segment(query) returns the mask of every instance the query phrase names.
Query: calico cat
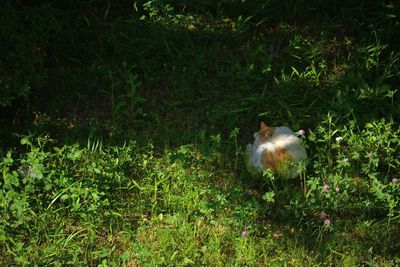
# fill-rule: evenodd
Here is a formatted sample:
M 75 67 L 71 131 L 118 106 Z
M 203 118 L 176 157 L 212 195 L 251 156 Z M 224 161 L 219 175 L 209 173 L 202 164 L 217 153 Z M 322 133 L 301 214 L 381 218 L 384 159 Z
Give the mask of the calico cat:
M 249 172 L 254 176 L 258 175 L 264 170 L 269 169 L 282 176 L 289 178 L 296 178 L 299 174 L 299 165 L 307 159 L 307 154 L 299 139 L 292 130 L 285 126 L 275 127 L 269 127 L 263 122 L 261 121 L 260 130 L 253 135 L 255 139 L 254 144 L 248 144 L 245 153 L 246 166 Z

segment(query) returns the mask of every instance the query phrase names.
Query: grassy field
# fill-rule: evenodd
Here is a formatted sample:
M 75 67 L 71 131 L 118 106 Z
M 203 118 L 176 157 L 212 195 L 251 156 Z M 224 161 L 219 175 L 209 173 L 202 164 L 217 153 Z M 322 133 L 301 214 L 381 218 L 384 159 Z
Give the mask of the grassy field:
M 259 0 L 183 1 L 162 0 L 142 1 L 30 1 L 6 1 L 0 11 L 0 112 L 0 216 L 0 266 L 276 266 L 400 266 L 400 90 L 400 4 L 396 1 L 263 1 Z M 252 179 L 244 167 L 243 150 L 258 129 L 261 120 L 270 125 L 286 125 L 295 131 L 304 130 L 303 142 L 309 157 L 306 169 L 297 180 L 287 180 L 267 172 L 258 180 Z

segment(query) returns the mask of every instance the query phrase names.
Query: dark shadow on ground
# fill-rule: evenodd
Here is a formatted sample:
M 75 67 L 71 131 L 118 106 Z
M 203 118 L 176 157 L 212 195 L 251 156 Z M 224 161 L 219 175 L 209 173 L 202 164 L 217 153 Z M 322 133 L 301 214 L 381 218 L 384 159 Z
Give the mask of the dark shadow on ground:
M 389 59 L 399 46 L 394 41 L 398 35 L 398 17 L 385 22 L 385 15 L 397 11 L 376 3 L 358 1 L 341 5 L 334 1 L 329 5 L 321 5 L 314 1 L 302 1 L 298 3 L 222 1 L 218 3 L 198 3 L 162 1 L 146 10 L 128 11 L 129 6 L 118 2 L 109 6 L 101 2 L 84 1 L 80 3 L 48 2 L 33 2 L 28 6 L 18 2 L 10 7 L 24 7 L 17 17 L 26 12 L 35 18 L 35 12 L 51 11 L 47 22 L 54 22 L 44 36 L 37 37 L 36 54 L 31 61 L 17 58 L 18 64 L 31 64 L 33 71 L 26 70 L 28 77 L 42 80 L 32 84 L 30 96 L 15 103 L 5 111 L 5 124 L 22 122 L 22 126 L 15 129 L 18 135 L 34 132 L 39 133 L 49 131 L 55 138 L 73 142 L 81 136 L 98 136 L 115 143 L 131 138 L 151 140 L 161 146 L 165 144 L 174 145 L 193 142 L 194 132 L 203 131 L 207 134 L 221 133 L 226 136 L 236 127 L 240 129 L 240 143 L 244 144 L 261 120 L 273 125 L 285 124 L 297 130 L 301 128 L 312 129 L 330 112 L 346 120 L 357 119 L 361 125 L 366 121 L 384 117 L 399 118 L 399 108 L 386 103 L 398 101 L 399 93 L 393 93 L 398 82 L 398 67 L 392 67 L 389 74 L 385 73 L 385 66 L 393 63 Z M 373 56 L 365 52 L 365 62 L 358 62 L 362 48 L 373 44 L 374 38 L 389 46 L 382 50 L 380 66 L 370 70 L 364 67 Z M 141 22 L 139 17 L 155 11 L 158 15 Z M 375 29 L 376 37 L 367 32 Z M 168 11 L 168 4 L 174 7 L 174 11 Z M 7 58 L 12 62 L 12 50 Z M 18 28 L 22 37 L 25 30 Z

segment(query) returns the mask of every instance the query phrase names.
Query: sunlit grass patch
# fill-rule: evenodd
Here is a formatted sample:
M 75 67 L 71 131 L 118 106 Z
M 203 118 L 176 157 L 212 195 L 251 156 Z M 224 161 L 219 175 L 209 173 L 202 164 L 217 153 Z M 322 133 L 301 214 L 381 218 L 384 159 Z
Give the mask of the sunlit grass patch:
M 152 146 L 139 147 L 134 142 L 121 147 L 105 146 L 99 141 L 89 141 L 86 148 L 76 145 L 57 147 L 47 137 L 36 139 L 24 138 L 21 143 L 27 148 L 19 160 L 10 152 L 3 155 L 1 166 L 5 181 L 2 185 L 3 218 L 2 239 L 7 248 L 3 260 L 22 264 L 34 262 L 48 263 L 54 261 L 62 264 L 70 262 L 88 264 L 113 262 L 137 264 L 162 262 L 166 264 L 221 264 L 228 262 L 235 264 L 276 264 L 286 262 L 302 264 L 324 261 L 335 263 L 369 261 L 386 261 L 385 257 L 394 253 L 392 249 L 379 249 L 380 257 L 376 258 L 364 253 L 365 246 L 359 246 L 348 255 L 343 252 L 347 245 L 342 242 L 334 252 L 329 248 L 340 240 L 368 242 L 377 238 L 393 242 L 389 233 L 398 231 L 397 193 L 398 187 L 397 172 L 399 161 L 395 156 L 399 147 L 397 130 L 384 121 L 372 122 L 360 130 L 354 121 L 338 127 L 334 116 L 329 118 L 314 131 L 304 131 L 304 138 L 309 150 L 310 162 L 304 177 L 305 184 L 280 182 L 273 185 L 252 180 L 248 173 L 233 171 L 242 168 L 242 163 L 235 164 L 235 150 L 230 151 L 232 158 L 221 158 L 221 150 L 228 146 L 235 146 L 235 139 L 229 138 L 226 143 L 217 143 L 215 137 L 206 138 L 197 146 L 189 145 L 157 152 Z M 390 225 L 387 231 L 379 232 L 375 225 Z M 288 247 L 295 257 L 288 258 Z M 346 239 L 337 237 L 340 232 L 346 235 Z M 362 225 L 363 220 L 377 223 Z M 264 195 L 269 192 L 275 193 L 270 197 Z M 309 249 L 319 252 L 308 254 Z
M 143 227 L 139 227 L 137 238 L 138 243 L 136 246 L 137 256 L 143 263 L 155 263 L 172 264 L 173 262 L 187 264 L 213 264 L 222 265 L 226 260 L 228 255 L 225 251 L 230 248 L 226 242 L 226 236 L 230 229 L 221 225 L 214 221 L 214 224 L 199 219 L 195 220 L 191 220 L 180 214 L 170 215 L 165 216 L 161 214 L 154 219 L 143 223 Z

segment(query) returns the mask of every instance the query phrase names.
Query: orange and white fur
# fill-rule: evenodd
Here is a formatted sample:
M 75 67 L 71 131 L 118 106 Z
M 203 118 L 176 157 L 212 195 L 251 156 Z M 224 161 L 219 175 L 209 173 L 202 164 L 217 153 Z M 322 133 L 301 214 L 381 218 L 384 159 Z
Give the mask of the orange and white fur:
M 299 174 L 299 165 L 307 159 L 307 155 L 305 150 L 301 143 L 301 141 L 292 130 L 285 126 L 275 127 L 267 127 L 264 122 L 261 122 L 260 130 L 253 135 L 255 139 L 254 144 L 248 144 L 245 153 L 246 165 L 250 173 L 253 174 L 259 173 L 266 169 L 270 169 L 274 172 L 289 178 L 296 178 Z

